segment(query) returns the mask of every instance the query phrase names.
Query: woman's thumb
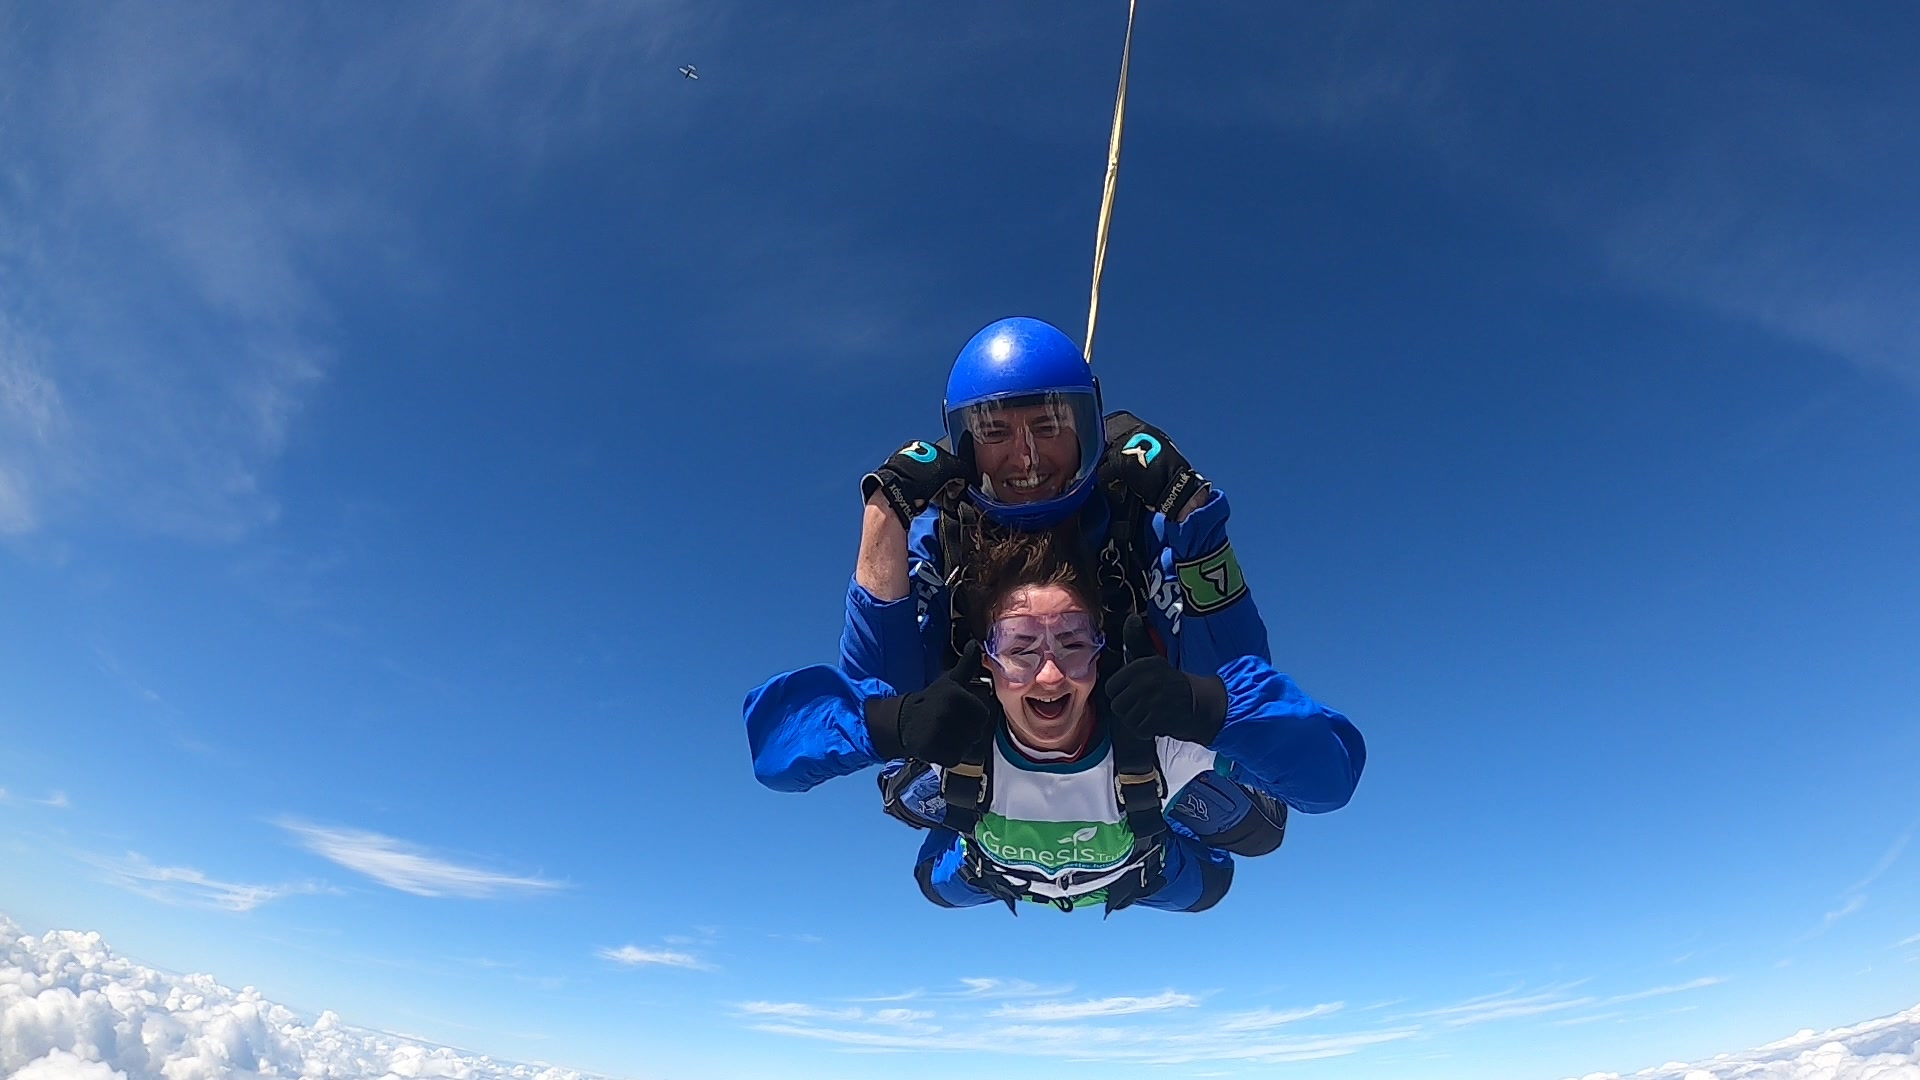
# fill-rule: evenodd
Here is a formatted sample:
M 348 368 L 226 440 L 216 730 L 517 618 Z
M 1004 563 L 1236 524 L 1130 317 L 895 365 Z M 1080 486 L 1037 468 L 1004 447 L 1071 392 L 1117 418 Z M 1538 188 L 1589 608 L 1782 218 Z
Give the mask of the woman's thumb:
M 976 640 L 968 643 L 955 665 L 948 673 L 948 677 L 954 681 L 965 684 L 983 674 L 982 644 Z
M 1152 633 L 1143 617 L 1138 614 L 1132 614 L 1127 619 L 1124 629 L 1124 645 L 1123 660 L 1128 663 L 1141 659 L 1158 656 L 1159 652 L 1154 642 Z

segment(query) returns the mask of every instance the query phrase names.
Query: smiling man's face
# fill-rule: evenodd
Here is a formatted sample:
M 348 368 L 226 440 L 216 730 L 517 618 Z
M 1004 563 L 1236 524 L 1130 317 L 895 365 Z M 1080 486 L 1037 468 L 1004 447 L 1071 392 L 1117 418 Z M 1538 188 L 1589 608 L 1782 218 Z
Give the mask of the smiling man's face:
M 979 411 L 968 419 L 981 492 L 1000 503 L 1015 504 L 1038 502 L 1060 496 L 1074 480 L 1081 466 L 1080 440 L 1072 410 L 1054 401 Z

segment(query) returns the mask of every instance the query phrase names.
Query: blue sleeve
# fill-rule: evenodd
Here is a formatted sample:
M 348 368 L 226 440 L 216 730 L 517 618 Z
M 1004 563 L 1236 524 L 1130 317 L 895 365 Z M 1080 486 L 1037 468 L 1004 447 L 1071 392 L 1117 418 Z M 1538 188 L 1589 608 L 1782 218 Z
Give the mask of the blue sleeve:
M 1149 572 L 1150 608 L 1155 627 L 1168 646 L 1168 659 L 1181 669 L 1196 674 L 1214 674 L 1242 656 L 1271 662 L 1267 630 L 1243 577 L 1225 529 L 1231 511 L 1225 495 L 1214 486 L 1207 501 L 1178 523 L 1160 514 L 1153 515 L 1154 532 L 1160 546 Z
M 748 694 L 743 707 L 755 777 L 771 790 L 803 792 L 829 779 L 882 763 L 876 753 L 865 722 L 864 703 L 870 697 L 894 696 L 892 688 L 876 680 L 854 680 L 833 666 L 815 665 L 775 677 Z
M 1290 678 L 1258 659 L 1243 658 L 1229 662 L 1219 673 L 1228 690 L 1228 717 L 1211 748 L 1230 761 L 1229 778 L 1261 789 L 1306 813 L 1322 813 L 1339 809 L 1351 799 L 1365 764 L 1366 746 L 1357 728 L 1342 714 L 1308 697 Z
M 920 645 L 914 595 L 891 601 L 878 600 L 856 580 L 850 579 L 846 603 L 846 614 L 840 646 L 840 668 L 852 680 L 876 679 L 892 685 L 898 683 L 915 689 L 912 678 L 901 678 L 905 671 L 891 669 L 918 666 Z
M 935 904 L 946 907 L 969 907 L 995 902 L 991 894 L 963 880 L 959 871 L 964 857 L 963 840 L 956 831 L 943 828 L 930 829 L 916 858 L 915 878 L 925 896 Z
M 894 601 L 880 601 L 855 580 L 850 580 L 840 650 L 840 668 L 853 680 L 876 679 L 904 694 L 922 690 L 937 674 L 949 618 L 947 592 L 936 552 L 937 511 L 928 510 L 914 520 L 909 537 L 909 595 Z

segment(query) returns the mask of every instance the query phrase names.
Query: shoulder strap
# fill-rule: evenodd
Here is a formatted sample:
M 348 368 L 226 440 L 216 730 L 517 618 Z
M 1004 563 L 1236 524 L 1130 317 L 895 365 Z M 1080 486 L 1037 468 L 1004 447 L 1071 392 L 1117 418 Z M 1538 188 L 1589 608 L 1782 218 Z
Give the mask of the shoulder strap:
M 969 537 L 978 535 L 982 519 L 980 512 L 968 502 L 956 501 L 949 505 L 939 507 L 936 532 L 938 554 L 943 566 L 949 606 L 949 627 L 941 662 L 943 670 L 955 664 L 973 636 L 964 599 L 969 559 L 974 553 Z
M 1168 830 L 1163 810 L 1166 792 L 1155 743 L 1151 737 L 1136 738 L 1124 735 L 1117 730 L 1112 731 L 1115 772 L 1115 787 L 1120 809 L 1137 843 L 1154 841 Z
M 990 739 L 967 752 L 959 763 L 942 768 L 941 791 L 945 804 L 943 825 L 971 839 L 984 808 L 990 805 L 991 764 L 993 757 L 993 740 Z
M 1150 574 L 1147 541 L 1151 531 L 1152 510 L 1125 482 L 1111 475 L 1103 464 L 1098 486 L 1109 511 L 1108 538 L 1100 553 L 1100 570 L 1104 593 L 1111 578 L 1122 584 L 1127 594 L 1124 605 L 1115 605 L 1122 598 L 1116 594 L 1106 604 L 1109 623 L 1118 615 L 1118 623 L 1110 627 L 1109 640 L 1120 640 L 1115 632 L 1124 624 L 1124 615 L 1137 612 L 1145 616 Z M 1123 409 L 1105 414 L 1110 449 L 1142 424 L 1137 417 Z

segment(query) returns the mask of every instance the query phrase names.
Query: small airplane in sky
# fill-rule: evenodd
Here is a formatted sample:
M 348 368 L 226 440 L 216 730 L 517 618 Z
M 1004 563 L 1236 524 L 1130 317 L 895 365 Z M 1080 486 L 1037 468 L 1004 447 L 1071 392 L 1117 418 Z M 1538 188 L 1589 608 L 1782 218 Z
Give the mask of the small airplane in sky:
M 679 68 L 680 73 L 687 79 L 695 80 L 699 80 L 699 75 L 695 66 L 691 65 L 684 65 Z

